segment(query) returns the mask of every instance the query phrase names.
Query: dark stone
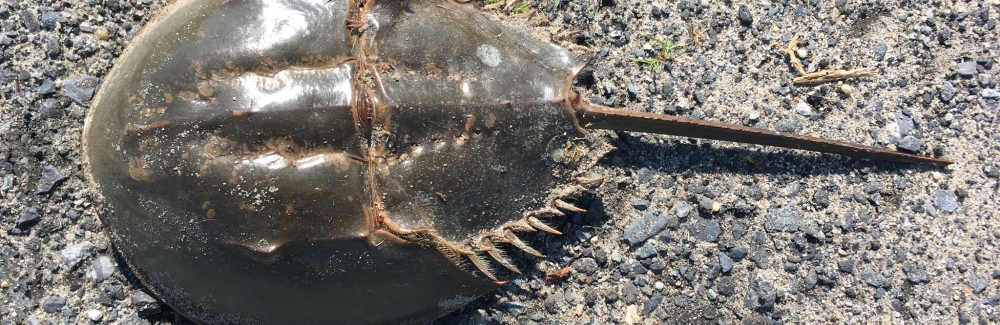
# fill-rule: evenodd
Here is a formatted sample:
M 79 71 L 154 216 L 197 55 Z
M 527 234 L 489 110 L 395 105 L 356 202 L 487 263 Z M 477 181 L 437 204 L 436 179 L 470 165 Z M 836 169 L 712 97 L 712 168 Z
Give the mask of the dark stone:
M 573 270 L 578 273 L 586 274 L 590 275 L 596 272 L 598 268 L 598 265 L 595 259 L 591 258 L 582 258 L 575 261 L 572 265 Z
M 904 178 L 902 178 L 898 176 L 893 176 L 892 182 L 897 189 L 901 190 L 905 190 L 908 186 L 908 181 Z
M 941 29 L 940 28 L 938 35 L 938 39 L 940 44 L 944 44 L 950 39 L 951 35 L 951 30 L 946 27 Z
M 952 83 L 948 81 L 944 81 L 940 94 L 941 100 L 945 102 L 949 101 L 955 96 L 956 92 L 956 90 Z
M 41 29 L 41 24 L 36 16 L 37 14 L 31 9 L 20 10 L 20 16 L 22 24 L 31 32 L 36 32 Z
M 902 150 L 908 152 L 915 153 L 919 152 L 924 145 L 921 140 L 910 136 L 908 136 L 898 142 L 897 147 Z
M 733 268 L 734 266 L 734 262 L 727 254 L 720 252 L 719 255 L 719 264 L 721 268 L 721 272 L 725 273 L 729 273 Z
M 65 307 L 67 302 L 67 298 L 62 296 L 52 296 L 45 299 L 42 304 L 43 310 L 47 313 L 59 313 Z
M 880 193 L 881 191 L 881 187 L 879 184 L 872 182 L 868 182 L 870 183 L 867 183 L 863 191 L 867 194 L 873 194 Z
M 957 69 L 959 74 L 962 78 L 969 79 L 973 78 L 977 71 L 976 67 L 976 63 L 971 61 L 967 61 L 965 62 L 961 62 L 957 64 Z
M 869 285 L 873 287 L 881 287 L 884 283 L 885 279 L 884 276 L 869 267 L 865 267 L 861 274 L 863 280 Z
M 643 216 L 638 219 L 629 227 L 624 232 L 624 236 L 627 242 L 633 246 L 640 244 L 661 231 L 666 227 L 668 219 L 661 217 L 659 213 L 653 210 L 645 210 Z
M 56 58 L 62 53 L 62 49 L 58 38 L 53 37 L 48 39 L 45 44 L 46 54 L 51 58 Z
M 822 208 L 827 208 L 830 203 L 830 192 L 823 190 L 817 190 L 814 194 L 812 199 L 815 204 Z
M 641 315 L 648 315 L 658 307 L 661 303 L 664 297 L 660 295 L 655 295 L 645 302 L 641 311 Z
M 65 112 L 61 106 L 58 100 L 53 99 L 45 99 L 42 103 L 41 113 L 41 117 L 45 119 L 59 118 L 63 116 Z
M 152 325 L 149 321 L 143 318 L 136 313 L 132 313 L 127 315 L 120 320 L 119 325 Z
M 929 275 L 924 267 L 913 262 L 908 262 L 903 263 L 903 270 L 906 274 L 909 281 L 914 284 L 922 284 L 929 283 L 930 281 Z
M 738 10 L 738 18 L 742 25 L 749 26 L 753 23 L 753 18 L 751 13 L 747 6 L 742 4 L 741 4 Z
M 972 320 L 969 314 L 965 312 L 959 310 L 958 315 L 958 320 L 959 324 L 964 325 L 969 324 L 973 321 Z
M 17 228 L 24 229 L 29 227 L 37 223 L 41 218 L 41 217 L 36 208 L 32 207 L 28 207 L 20 215 L 15 225 Z
M 793 232 L 798 230 L 801 220 L 801 216 L 798 209 L 795 205 L 789 204 L 779 208 L 768 210 L 767 219 L 765 223 L 765 229 L 771 232 L 780 231 Z
M 751 276 L 748 288 L 744 301 L 744 306 L 749 309 L 764 313 L 769 312 L 773 310 L 776 297 L 776 291 L 772 281 L 759 271 L 755 271 Z
M 719 278 L 716 285 L 716 291 L 720 294 L 724 296 L 732 296 L 735 292 L 736 287 L 735 280 L 730 276 L 724 276 Z
M 739 262 L 747 256 L 749 249 L 746 247 L 740 246 L 742 247 L 736 247 L 729 250 L 729 257 L 731 257 L 735 262 Z
M 818 282 L 818 275 L 814 269 L 810 269 L 807 273 L 803 280 L 804 287 L 802 288 L 806 291 L 809 291 L 815 288 Z
M 954 191 L 946 190 L 935 190 L 933 193 L 933 205 L 939 209 L 950 213 L 955 211 L 958 206 L 957 197 Z
M 41 27 L 51 30 L 57 29 L 58 25 L 58 19 L 60 16 L 59 12 L 48 11 L 43 13 L 40 17 L 41 23 Z
M 884 60 L 885 55 L 887 51 L 887 46 L 884 42 L 880 42 L 875 45 L 873 51 L 874 49 L 875 60 L 880 61 Z
M 855 261 L 851 259 L 840 261 L 838 263 L 838 270 L 845 273 L 849 274 L 853 274 L 855 265 Z
M 131 298 L 133 305 L 140 314 L 147 315 L 155 314 L 160 312 L 161 308 L 159 302 L 154 298 L 148 294 L 140 290 L 138 290 L 132 293 Z
M 799 121 L 794 118 L 788 118 L 780 120 L 776 123 L 775 128 L 776 131 L 787 133 L 792 133 L 796 132 L 799 128 Z
M 708 242 L 717 242 L 722 232 L 720 225 L 716 220 L 712 219 L 707 221 L 705 225 L 704 234 L 704 240 Z
M 66 177 L 59 172 L 56 168 L 51 165 L 47 165 L 42 167 L 41 175 L 36 187 L 35 194 L 41 194 L 50 192 L 57 184 L 63 181 Z
M 650 205 L 650 201 L 648 200 L 639 200 L 634 202 L 633 201 L 632 206 L 636 209 L 642 211 L 647 209 Z
M 92 98 L 95 90 L 99 82 L 99 78 L 89 75 L 85 75 L 81 76 L 74 76 L 67 79 L 63 85 L 64 95 L 80 105 L 87 106 Z

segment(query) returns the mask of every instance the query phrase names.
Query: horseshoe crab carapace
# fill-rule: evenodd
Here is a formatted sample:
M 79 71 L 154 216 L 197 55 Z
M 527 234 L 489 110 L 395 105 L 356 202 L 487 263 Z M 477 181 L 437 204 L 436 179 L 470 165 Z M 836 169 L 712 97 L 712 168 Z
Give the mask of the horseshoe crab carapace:
M 581 102 L 570 88 L 574 77 L 588 61 L 569 51 L 493 21 L 465 5 L 435 0 L 377 0 L 360 3 L 344 0 L 178 0 L 161 10 L 134 38 L 104 82 L 87 117 L 82 143 L 88 173 L 106 202 L 102 217 L 120 253 L 151 291 L 182 314 L 203 324 L 252 323 L 412 324 L 431 320 L 501 285 L 491 271 L 493 264 L 518 272 L 501 250 L 514 248 L 541 255 L 518 238 L 517 232 L 540 230 L 558 232 L 541 221 L 546 217 L 580 209 L 571 204 L 573 195 L 583 190 L 572 167 L 588 155 L 599 155 L 607 145 L 587 135 L 586 127 L 652 132 L 773 145 L 903 162 L 945 164 L 949 161 L 855 145 L 705 121 L 611 109 Z

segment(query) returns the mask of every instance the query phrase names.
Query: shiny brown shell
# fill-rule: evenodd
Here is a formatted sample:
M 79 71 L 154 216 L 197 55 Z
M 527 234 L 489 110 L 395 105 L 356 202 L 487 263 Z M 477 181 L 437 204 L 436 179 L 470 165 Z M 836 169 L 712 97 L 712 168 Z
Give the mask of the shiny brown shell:
M 561 48 L 500 25 L 464 7 L 444 1 L 370 1 L 366 4 L 329 0 L 179 1 L 163 9 L 134 39 L 102 85 L 87 119 L 83 145 L 89 172 L 108 206 L 102 217 L 126 260 L 153 292 L 184 315 L 203 323 L 251 323 L 412 324 L 430 320 L 498 286 L 489 271 L 487 255 L 503 259 L 492 243 L 518 241 L 510 232 L 542 226 L 528 210 L 554 211 L 547 193 L 570 179 L 549 154 L 582 134 L 568 100 L 570 79 L 584 66 L 585 60 Z

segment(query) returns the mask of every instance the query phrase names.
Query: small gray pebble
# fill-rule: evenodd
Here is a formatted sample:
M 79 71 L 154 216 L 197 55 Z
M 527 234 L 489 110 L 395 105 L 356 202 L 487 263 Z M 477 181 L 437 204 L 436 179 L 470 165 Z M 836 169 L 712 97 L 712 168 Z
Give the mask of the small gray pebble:
M 140 290 L 134 291 L 131 296 L 131 300 L 133 305 L 140 314 L 147 315 L 159 313 L 161 308 L 159 302 L 154 298 L 148 294 Z
M 904 137 L 908 135 L 914 128 L 914 123 L 911 117 L 905 115 L 898 111 L 895 115 L 895 120 L 899 130 L 898 134 L 900 137 Z
M 42 27 L 48 29 L 53 30 L 58 27 L 58 20 L 60 16 L 60 12 L 49 11 L 43 13 L 40 17 Z
M 678 218 L 686 218 L 692 210 L 692 208 L 688 203 L 684 202 L 681 202 L 676 205 L 675 206 L 673 210 L 675 214 Z
M 661 231 L 667 226 L 668 218 L 661 217 L 659 213 L 652 210 L 646 210 L 641 217 L 636 220 L 632 225 L 625 229 L 624 236 L 630 245 L 634 246 L 643 242 Z
M 898 142 L 897 147 L 904 151 L 915 153 L 920 151 L 920 149 L 924 146 L 923 142 L 919 139 L 914 137 L 908 136 Z
M 974 293 L 980 293 L 984 291 L 989 283 L 989 277 L 979 277 L 973 272 L 969 272 L 968 279 L 968 285 L 970 286 Z
M 775 126 L 775 130 L 781 132 L 788 133 L 792 133 L 796 132 L 799 128 L 799 123 L 797 119 L 791 118 L 787 118 L 785 119 L 779 120 Z
M 661 303 L 664 298 L 662 295 L 655 295 L 644 303 L 641 311 L 641 315 L 648 315 L 658 307 Z
M 754 271 L 749 280 L 749 286 L 744 301 L 744 305 L 746 308 L 762 312 L 770 312 L 774 307 L 777 294 L 773 282 L 762 273 L 758 271 Z
M 869 285 L 875 287 L 881 287 L 884 283 L 885 279 L 884 276 L 869 267 L 865 267 L 861 274 L 863 280 Z
M 965 62 L 961 62 L 957 64 L 957 69 L 959 74 L 962 78 L 971 79 L 975 75 L 976 71 L 976 63 L 971 61 L 967 61 Z
M 1000 98 L 1000 91 L 994 89 L 986 88 L 985 88 L 980 91 L 980 95 L 982 98 L 989 99 L 996 99 Z
M 131 313 L 131 314 L 124 316 L 118 324 L 121 325 L 152 325 L 149 321 L 143 318 L 136 313 Z M 111 321 L 109 316 L 109 322 Z
M 854 271 L 855 261 L 850 259 L 849 260 L 845 260 L 841 261 L 838 262 L 838 270 L 845 273 L 852 274 L 853 274 Z
M 719 256 L 719 264 L 723 273 L 728 273 L 732 270 L 734 266 L 734 261 L 725 253 L 721 253 L 720 251 Z
M 715 219 L 711 219 L 706 222 L 704 232 L 704 240 L 707 242 L 717 242 L 722 232 L 720 225 Z
M 50 95 L 54 93 L 56 91 L 54 83 L 51 80 L 45 79 L 39 87 L 39 93 L 43 95 Z
M 639 259 L 646 259 L 651 257 L 656 256 L 657 252 L 656 248 L 651 243 L 647 241 L 636 252 L 636 257 Z
M 63 181 L 66 177 L 59 172 L 56 168 L 51 165 L 47 165 L 42 167 L 41 175 L 36 187 L 35 194 L 41 194 L 50 192 L 57 184 Z
M 99 78 L 88 75 L 84 75 L 82 76 L 74 76 L 69 78 L 64 82 L 63 87 L 64 95 L 81 105 L 87 106 L 92 98 L 95 90 L 99 82 Z
M 728 255 L 736 262 L 738 262 L 745 258 L 747 255 L 749 250 L 747 247 L 739 246 L 741 247 L 736 247 L 730 250 Z
M 929 275 L 924 267 L 919 265 L 913 262 L 908 261 L 903 264 L 903 270 L 906 274 L 909 281 L 914 284 L 920 284 L 929 283 L 930 281 Z
M 933 192 L 933 205 L 937 208 L 950 213 L 955 211 L 958 206 L 957 197 L 954 191 L 940 189 Z
M 874 50 L 875 57 L 877 61 L 882 61 L 884 58 L 887 51 L 887 46 L 884 42 L 880 42 L 875 45 L 873 50 Z
M 98 256 L 94 261 L 91 266 L 91 270 L 89 274 L 88 274 L 94 281 L 99 283 L 104 281 L 112 275 L 113 275 L 116 269 L 115 265 L 112 259 L 108 256 Z
M 809 291 L 815 288 L 818 283 L 818 275 L 814 269 L 810 269 L 807 273 L 803 280 L 804 287 L 802 288 L 806 291 Z
M 58 313 L 65 307 L 67 302 L 67 298 L 63 296 L 52 296 L 45 299 L 42 304 L 43 310 L 47 313 Z
M 736 287 L 735 280 L 730 276 L 724 276 L 719 278 L 716 285 L 716 289 L 718 293 L 724 296 L 732 296 L 735 292 Z
M 70 270 L 74 269 L 79 266 L 84 259 L 90 255 L 95 246 L 90 241 L 84 241 L 75 245 L 71 245 L 63 249 L 60 254 L 63 262 Z
M 955 95 L 956 94 L 956 90 L 952 83 L 948 81 L 945 81 L 942 86 L 942 88 L 940 94 L 941 100 L 946 102 L 951 100 Z
M 752 24 L 753 23 L 753 19 L 752 15 L 750 11 L 746 5 L 741 4 L 739 7 L 738 12 L 738 18 L 742 24 L 748 26 Z
M 798 209 L 795 205 L 789 204 L 778 208 L 769 210 L 767 216 L 767 220 L 765 223 L 765 228 L 770 232 L 780 231 L 793 232 L 798 230 L 801 220 L 801 216 Z
M 900 177 L 897 175 L 898 176 L 893 176 L 893 177 L 892 181 L 895 187 L 900 190 L 905 190 L 908 186 L 908 181 L 904 178 Z
M 36 208 L 32 207 L 28 207 L 19 216 L 15 224 L 16 228 L 24 229 L 33 225 L 39 221 L 41 217 Z
M 42 101 L 41 117 L 44 119 L 48 119 L 59 118 L 64 116 L 64 110 L 61 106 L 60 102 L 55 99 L 49 98 Z

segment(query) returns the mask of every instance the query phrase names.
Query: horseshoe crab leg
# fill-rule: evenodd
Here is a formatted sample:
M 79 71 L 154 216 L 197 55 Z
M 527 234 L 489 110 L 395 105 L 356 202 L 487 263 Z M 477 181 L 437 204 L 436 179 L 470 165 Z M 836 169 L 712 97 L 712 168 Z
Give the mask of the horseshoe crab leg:
M 592 129 L 605 129 L 653 133 L 756 144 L 844 155 L 853 157 L 904 163 L 929 164 L 945 166 L 955 162 L 949 160 L 899 152 L 869 146 L 773 131 L 724 123 L 666 115 L 615 109 L 584 102 L 576 103 L 577 115 L 582 127 Z

